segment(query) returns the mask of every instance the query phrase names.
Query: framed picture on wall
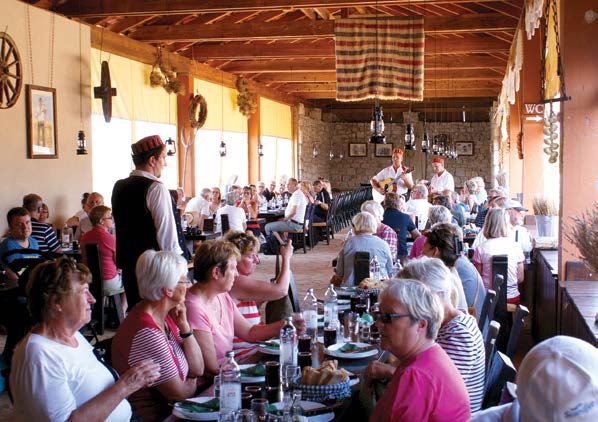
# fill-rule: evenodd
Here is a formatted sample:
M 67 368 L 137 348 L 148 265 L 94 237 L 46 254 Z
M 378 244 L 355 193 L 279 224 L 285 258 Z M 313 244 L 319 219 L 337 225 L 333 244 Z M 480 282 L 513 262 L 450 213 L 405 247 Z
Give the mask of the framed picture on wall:
M 456 148 L 458 155 L 463 156 L 470 156 L 474 155 L 474 149 L 473 142 L 456 142 Z
M 391 157 L 392 155 L 393 148 L 394 148 L 393 144 L 376 144 L 375 147 L 375 156 L 378 157 Z
M 26 85 L 26 111 L 28 154 L 28 158 L 58 158 L 57 129 L 56 92 L 55 88 L 50 88 L 32 85 Z
M 350 143 L 349 146 L 349 156 L 352 157 L 366 157 L 367 155 L 367 144 L 365 143 Z

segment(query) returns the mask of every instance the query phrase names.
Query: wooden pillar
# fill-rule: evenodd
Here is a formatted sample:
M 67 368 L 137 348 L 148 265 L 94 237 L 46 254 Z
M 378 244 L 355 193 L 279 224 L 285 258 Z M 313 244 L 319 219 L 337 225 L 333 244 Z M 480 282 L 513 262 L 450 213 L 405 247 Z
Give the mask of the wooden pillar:
M 186 133 L 191 134 L 193 133 L 189 125 L 188 110 L 192 98 L 194 94 L 194 78 L 188 74 L 183 74 L 179 73 L 178 78 L 186 94 L 182 95 L 177 95 L 177 147 L 179 168 L 178 185 L 183 187 L 186 196 L 191 197 L 196 196 L 195 187 L 195 162 L 194 145 L 190 146 L 186 156 L 186 167 L 184 162 L 185 158 L 185 148 L 182 143 L 181 134 L 181 129 L 185 127 Z M 184 168 L 186 168 L 185 175 L 185 186 L 182 186 Z
M 261 115 L 260 102 L 258 98 L 256 112 L 247 120 L 248 130 L 247 134 L 248 138 L 248 179 L 249 183 L 254 184 L 258 182 L 261 176 L 260 171 L 260 158 L 258 152 L 261 139 L 261 132 L 260 123 Z
M 563 226 L 571 223 L 570 217 L 578 215 L 586 209 L 593 207 L 598 198 L 598 175 L 596 168 L 598 153 L 598 100 L 598 80 L 595 73 L 598 68 L 598 55 L 596 51 L 595 44 L 598 39 L 598 21 L 588 24 L 584 19 L 584 13 L 592 8 L 596 12 L 596 0 L 584 0 L 570 1 L 560 0 L 561 20 L 560 41 L 566 80 L 567 95 L 571 96 L 571 100 L 563 103 L 561 116 L 562 128 L 561 148 L 559 157 L 561 162 L 561 190 L 560 213 L 561 229 L 559 233 L 559 267 L 563 275 L 565 260 L 578 259 L 578 251 L 564 236 Z
M 523 115 L 523 151 L 524 155 L 523 162 L 523 184 L 522 189 L 525 207 L 532 210 L 533 199 L 535 194 L 540 194 L 544 192 L 544 183 L 543 178 L 537 176 L 543 174 L 545 158 L 543 151 L 543 119 L 539 119 L 530 111 L 530 106 L 539 103 L 540 95 L 540 81 L 542 32 L 539 27 L 531 41 L 525 37 L 523 47 L 525 59 L 521 73 L 521 95 L 518 95 L 518 99 L 522 104 L 517 108 Z M 514 147 L 517 151 L 517 142 L 515 138 Z M 516 192 L 512 192 L 512 198 Z
M 523 192 L 523 162 L 518 159 L 517 150 L 517 137 L 520 130 L 520 117 L 517 104 L 513 105 L 509 105 L 510 109 L 508 126 L 509 138 L 509 150 L 508 159 L 509 164 L 508 168 L 509 182 L 509 197 L 514 197 L 517 192 Z

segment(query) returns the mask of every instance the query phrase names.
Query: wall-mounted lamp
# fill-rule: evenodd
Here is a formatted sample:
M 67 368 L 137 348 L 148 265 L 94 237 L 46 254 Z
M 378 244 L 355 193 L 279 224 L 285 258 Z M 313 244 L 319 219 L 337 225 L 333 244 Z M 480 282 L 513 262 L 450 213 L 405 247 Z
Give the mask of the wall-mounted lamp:
M 86 136 L 84 131 L 80 130 L 79 132 L 78 130 L 77 149 L 76 151 L 77 155 L 85 155 L 87 154 L 86 145 Z
M 221 141 L 219 149 L 219 153 L 221 157 L 226 157 L 227 153 L 227 149 L 226 144 L 224 141 Z
M 176 142 L 169 136 L 167 140 L 165 142 L 167 152 L 167 156 L 174 156 L 176 153 Z
M 598 17 L 598 13 L 597 13 L 590 9 L 585 12 L 584 17 L 585 21 L 589 24 L 593 23 Z

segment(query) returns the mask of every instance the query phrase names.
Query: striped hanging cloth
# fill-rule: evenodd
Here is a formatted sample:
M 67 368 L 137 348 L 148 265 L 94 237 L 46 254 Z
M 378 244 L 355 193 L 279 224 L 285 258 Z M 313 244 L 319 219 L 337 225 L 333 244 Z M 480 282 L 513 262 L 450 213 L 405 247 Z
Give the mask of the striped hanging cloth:
M 335 20 L 336 80 L 337 92 L 336 96 L 338 101 L 355 101 L 371 98 L 394 100 L 398 99 L 416 101 L 423 101 L 424 49 L 424 19 L 420 16 L 413 17 L 378 17 Z

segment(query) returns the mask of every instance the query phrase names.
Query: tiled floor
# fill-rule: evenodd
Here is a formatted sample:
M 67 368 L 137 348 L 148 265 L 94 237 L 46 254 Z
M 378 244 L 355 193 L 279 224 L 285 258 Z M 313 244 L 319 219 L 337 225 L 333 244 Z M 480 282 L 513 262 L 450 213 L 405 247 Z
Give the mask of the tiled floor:
M 330 246 L 324 242 L 320 242 L 310 251 L 305 254 L 300 250 L 295 251 L 290 264 L 296 281 L 299 298 L 303 298 L 308 288 L 314 288 L 316 295 L 322 298 L 332 274 L 331 262 L 336 256 L 346 235 L 347 229 L 335 235 L 335 239 L 331 239 Z M 274 276 L 275 257 L 260 255 L 261 263 L 256 269 L 255 277 L 264 280 L 268 280 Z M 517 367 L 523 356 L 533 344 L 527 324 L 521 336 L 520 346 L 513 360 Z M 7 393 L 0 394 L 0 421 L 13 422 L 12 408 Z M 0 349 L 4 344 L 4 336 L 0 336 Z

